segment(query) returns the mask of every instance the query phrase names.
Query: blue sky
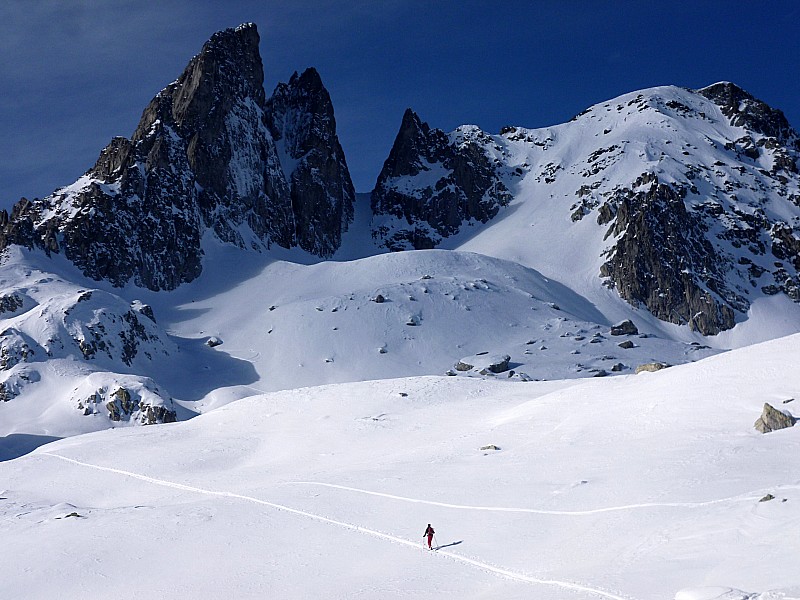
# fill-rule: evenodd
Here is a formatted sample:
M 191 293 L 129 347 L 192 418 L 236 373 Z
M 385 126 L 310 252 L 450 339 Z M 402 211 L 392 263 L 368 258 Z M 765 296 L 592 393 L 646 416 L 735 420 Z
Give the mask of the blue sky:
M 800 128 L 800 1 L 627 1 L 511 0 L 499 2 L 416 0 L 333 1 L 207 0 L 3 0 L 0 11 L 0 207 L 8 207 L 22 196 L 42 196 L 73 181 L 94 163 L 100 151 L 114 135 L 130 136 L 150 98 L 176 78 L 212 32 L 252 20 L 259 28 L 267 94 L 280 82 L 309 66 L 317 67 L 333 99 L 340 137 L 357 191 L 370 191 L 390 150 L 405 107 L 411 107 L 428 123 L 448 131 L 468 122 L 494 134 L 505 125 L 540 127 L 563 122 L 590 105 L 636 89 L 667 84 L 696 88 L 722 80 L 731 80 L 785 113 L 795 128 Z

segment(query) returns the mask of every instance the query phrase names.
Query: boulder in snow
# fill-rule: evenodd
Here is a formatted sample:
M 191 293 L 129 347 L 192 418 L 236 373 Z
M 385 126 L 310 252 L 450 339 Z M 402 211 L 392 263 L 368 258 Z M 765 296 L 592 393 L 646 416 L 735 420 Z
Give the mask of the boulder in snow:
M 509 370 L 510 355 L 504 354 L 503 355 L 497 354 L 482 353 L 463 358 L 458 361 L 455 366 L 456 370 L 463 372 L 472 370 L 483 371 L 487 371 L 493 373 L 501 373 Z
M 776 409 L 769 404 L 765 402 L 761 416 L 755 422 L 754 426 L 760 433 L 766 433 L 790 427 L 796 423 L 796 419 L 789 414 Z
M 631 320 L 626 320 L 611 327 L 610 334 L 614 336 L 625 335 L 636 335 L 639 333 L 638 329 L 635 325 Z
M 669 367 L 670 365 L 666 363 L 660 362 L 653 362 L 640 365 L 636 368 L 635 373 L 638 374 L 642 372 L 655 372 Z

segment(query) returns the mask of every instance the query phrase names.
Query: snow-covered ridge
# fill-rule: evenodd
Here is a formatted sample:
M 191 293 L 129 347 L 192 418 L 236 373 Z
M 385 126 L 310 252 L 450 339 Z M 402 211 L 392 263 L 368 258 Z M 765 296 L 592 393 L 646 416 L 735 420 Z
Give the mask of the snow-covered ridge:
M 494 137 L 466 125 L 447 135 L 407 116 L 372 199 L 380 215 L 373 232 L 381 240 L 401 240 L 416 247 L 460 248 L 519 261 L 588 294 L 602 285 L 612 286 L 626 302 L 645 307 L 661 320 L 686 325 L 707 335 L 728 329 L 744 319 L 751 302 L 763 296 L 783 293 L 793 300 L 800 300 L 800 234 L 800 176 L 798 172 L 798 137 L 781 114 L 731 84 L 716 84 L 697 92 L 668 85 L 630 93 L 587 109 L 569 123 L 543 129 L 507 128 Z M 489 162 L 480 198 L 486 201 L 498 190 L 508 190 L 512 201 L 480 224 L 466 212 L 443 228 L 445 206 L 436 200 L 442 193 L 469 198 L 473 184 L 467 175 L 418 167 L 425 164 L 445 164 L 450 154 L 466 147 Z M 553 252 L 558 247 L 571 246 L 565 253 Z

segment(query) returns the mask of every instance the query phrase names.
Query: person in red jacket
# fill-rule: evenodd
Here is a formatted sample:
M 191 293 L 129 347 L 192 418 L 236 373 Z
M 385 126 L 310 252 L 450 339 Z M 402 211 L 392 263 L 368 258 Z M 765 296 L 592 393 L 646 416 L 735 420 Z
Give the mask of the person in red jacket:
M 428 548 L 432 550 L 432 542 L 435 532 L 430 523 L 429 523 L 423 535 L 423 537 L 427 537 Z

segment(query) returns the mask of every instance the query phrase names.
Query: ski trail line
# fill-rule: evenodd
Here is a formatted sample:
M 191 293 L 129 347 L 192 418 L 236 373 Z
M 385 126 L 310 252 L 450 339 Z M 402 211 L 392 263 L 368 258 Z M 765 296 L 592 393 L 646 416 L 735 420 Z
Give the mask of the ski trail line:
M 40 452 L 39 456 L 47 456 L 80 466 L 130 477 L 152 484 L 205 495 L 242 500 L 254 503 L 324 523 L 329 524 L 397 543 L 420 550 L 420 543 L 352 524 L 332 519 L 312 513 L 233 492 L 211 490 L 155 478 L 124 470 L 92 464 L 49 452 Z M 575 583 L 551 579 L 541 579 L 498 567 L 446 551 L 436 551 L 436 555 L 445 556 L 454 560 L 509 579 L 527 583 L 556 587 L 603 597 L 612 600 L 631 600 L 630 598 L 617 595 L 606 591 Z
M 650 508 L 669 507 L 694 508 L 729 502 L 758 500 L 761 496 L 741 495 L 728 498 L 699 502 L 673 503 L 647 503 L 618 506 L 595 509 L 568 511 L 525 508 L 481 506 L 460 505 L 400 496 L 334 484 L 319 482 L 298 481 L 286 483 L 290 485 L 308 485 L 325 487 L 408 502 L 417 503 L 454 509 L 525 513 L 548 515 L 583 516 L 611 512 Z

